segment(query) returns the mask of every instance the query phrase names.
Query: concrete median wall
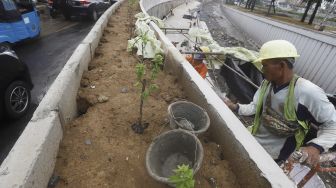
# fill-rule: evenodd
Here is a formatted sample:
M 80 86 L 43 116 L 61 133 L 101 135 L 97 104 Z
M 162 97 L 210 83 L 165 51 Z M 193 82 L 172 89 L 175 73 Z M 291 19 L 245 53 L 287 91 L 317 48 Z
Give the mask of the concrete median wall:
M 288 179 L 288 178 L 262 147 L 253 137 L 239 120 L 223 102 L 206 82 L 198 74 L 194 69 L 185 59 L 181 53 L 174 46 L 155 23 L 151 21 L 150 25 L 155 32 L 157 37 L 162 43 L 162 47 L 165 53 L 165 71 L 170 72 L 176 76 L 185 89 L 187 95 L 190 100 L 206 109 L 211 120 L 211 124 L 209 129 L 212 139 L 223 146 L 223 150 L 225 157 L 230 163 L 242 187 L 254 187 L 258 188 L 265 187 L 295 187 L 294 183 Z M 160 7 L 155 3 L 154 7 L 147 4 L 153 1 L 144 0 L 140 2 L 143 13 L 147 11 L 146 7 L 151 10 L 155 7 Z M 166 4 L 172 1 L 165 1 Z M 145 1 L 147 6 L 143 6 Z
M 69 122 L 77 116 L 77 108 L 76 99 L 79 86 L 83 71 L 87 69 L 89 63 L 93 57 L 103 32 L 111 16 L 124 0 L 120 0 L 107 10 L 99 19 L 86 37 L 76 49 L 52 85 L 34 113 L 32 118 L 8 155 L 0 167 L 0 188 L 15 187 L 47 187 L 48 182 L 53 172 L 60 142 L 63 134 L 62 126 Z
M 149 0 L 143 0 L 143 5 L 146 7 L 144 7 L 149 15 L 157 17 L 161 19 L 165 16 L 169 14 L 170 11 L 179 5 L 189 1 L 191 0 L 161 0 L 157 1 Z

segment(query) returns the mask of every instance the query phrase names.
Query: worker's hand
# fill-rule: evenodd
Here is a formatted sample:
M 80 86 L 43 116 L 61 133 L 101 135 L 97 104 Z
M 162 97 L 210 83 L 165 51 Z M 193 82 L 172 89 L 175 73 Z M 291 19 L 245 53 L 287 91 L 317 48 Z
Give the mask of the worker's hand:
M 302 154 L 302 156 L 299 160 L 300 163 L 305 163 L 313 167 L 314 167 L 318 164 L 320 156 L 320 151 L 316 148 L 312 146 L 308 146 L 306 147 L 301 147 L 300 150 Z
M 224 102 L 232 111 L 236 111 L 238 108 L 238 104 L 233 103 L 230 99 L 226 98 L 224 101 Z

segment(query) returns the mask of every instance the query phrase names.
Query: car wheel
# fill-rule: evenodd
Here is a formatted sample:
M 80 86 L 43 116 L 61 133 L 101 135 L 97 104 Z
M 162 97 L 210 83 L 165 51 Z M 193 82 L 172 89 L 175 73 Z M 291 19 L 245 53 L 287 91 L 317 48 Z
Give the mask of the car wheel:
M 11 45 L 9 43 L 5 42 L 4 43 L 0 43 L 0 52 L 5 52 L 3 51 L 10 50 L 11 49 Z
M 92 8 L 91 15 L 91 20 L 93 21 L 97 21 L 98 19 L 98 14 L 95 8 Z
M 9 118 L 14 119 L 18 118 L 24 115 L 25 115 L 29 108 L 31 102 L 31 98 L 30 91 L 28 86 L 25 82 L 21 81 L 14 81 L 14 82 L 10 84 L 5 93 L 5 98 L 4 102 L 5 104 L 5 111 Z
M 50 15 L 52 19 L 56 19 L 57 13 L 54 9 L 50 9 Z
M 71 20 L 71 15 L 68 11 L 64 11 L 63 14 L 66 20 Z

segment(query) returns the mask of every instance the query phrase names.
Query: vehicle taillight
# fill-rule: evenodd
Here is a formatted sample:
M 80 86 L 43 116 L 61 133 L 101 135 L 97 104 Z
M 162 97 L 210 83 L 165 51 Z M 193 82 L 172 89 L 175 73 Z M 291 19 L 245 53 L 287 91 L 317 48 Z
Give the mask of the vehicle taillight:
M 82 5 L 86 5 L 90 3 L 89 1 L 85 0 L 81 0 L 80 3 Z

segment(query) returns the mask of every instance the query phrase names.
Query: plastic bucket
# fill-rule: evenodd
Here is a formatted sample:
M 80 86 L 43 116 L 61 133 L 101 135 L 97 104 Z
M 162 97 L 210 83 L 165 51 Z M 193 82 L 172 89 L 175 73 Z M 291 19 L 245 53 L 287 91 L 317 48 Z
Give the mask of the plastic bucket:
M 178 168 L 176 167 L 183 164 L 188 165 L 193 169 L 194 174 L 198 171 L 201 165 L 203 158 L 203 148 L 198 138 L 194 135 L 189 132 L 179 129 L 167 131 L 154 139 L 147 151 L 146 158 L 146 167 L 148 172 L 150 176 L 156 180 L 170 185 L 169 181 L 169 177 L 174 174 L 173 170 Z
M 210 125 L 210 119 L 207 113 L 204 109 L 197 105 L 191 102 L 187 101 L 178 101 L 173 103 L 168 106 L 168 112 L 170 124 L 171 129 L 175 129 L 180 128 L 189 131 L 197 135 L 206 132 Z

